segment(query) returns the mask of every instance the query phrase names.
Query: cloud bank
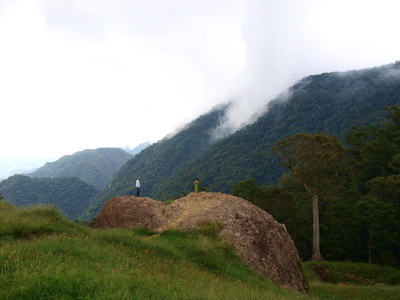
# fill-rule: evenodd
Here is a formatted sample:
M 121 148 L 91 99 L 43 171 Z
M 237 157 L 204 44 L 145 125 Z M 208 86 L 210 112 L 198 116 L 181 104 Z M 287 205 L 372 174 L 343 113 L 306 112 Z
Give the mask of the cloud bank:
M 224 0 L 118 1 L 94 0 L 12 0 L 0 2 L 0 73 L 3 129 L 1 154 L 24 153 L 59 156 L 90 148 L 136 145 L 148 140 L 156 141 L 220 103 L 236 99 L 220 132 L 229 133 L 263 112 L 267 103 L 304 76 L 323 72 L 338 71 L 370 67 L 395 62 L 400 52 L 400 40 L 395 38 L 400 25 L 398 1 L 324 0 Z
M 400 42 L 396 37 L 396 28 L 400 28 L 400 19 L 396 17 L 400 7 L 400 3 L 393 0 L 385 0 L 381 2 L 353 0 L 349 1 L 312 0 L 300 1 L 285 0 L 279 1 L 271 1 L 254 0 L 246 2 L 244 22 L 242 24 L 242 35 L 246 48 L 246 62 L 243 74 L 241 94 L 237 94 L 238 99 L 233 106 L 223 127 L 233 130 L 251 121 L 265 111 L 267 103 L 299 80 L 305 76 L 324 72 L 341 71 L 371 67 L 394 62 L 400 58 Z

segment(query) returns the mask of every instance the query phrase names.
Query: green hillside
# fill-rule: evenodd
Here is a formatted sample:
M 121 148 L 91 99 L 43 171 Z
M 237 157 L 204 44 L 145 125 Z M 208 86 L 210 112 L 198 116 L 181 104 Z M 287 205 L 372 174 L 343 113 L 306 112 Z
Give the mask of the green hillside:
M 14 175 L 5 180 L 0 183 L 0 194 L 2 194 L 7 202 L 17 206 L 27 206 L 37 204 L 44 204 L 53 205 L 63 212 L 66 217 L 70 219 L 77 219 L 80 214 L 86 209 L 89 204 L 89 199 L 97 193 L 97 190 L 83 181 L 75 177 L 45 178 L 33 178 L 22 175 Z
M 128 160 L 132 158 L 132 155 L 120 149 L 114 148 L 101 148 L 97 149 L 89 149 L 74 153 L 73 155 L 67 155 L 54 162 L 47 162 L 44 166 L 28 175 L 34 177 L 77 177 L 98 189 L 104 188 L 121 166 L 125 164 Z
M 386 117 L 385 106 L 400 104 L 400 62 L 392 65 L 364 70 L 341 73 L 329 73 L 307 77 L 291 88 L 289 92 L 291 96 L 286 100 L 277 99 L 269 104 L 268 112 L 252 124 L 214 145 L 194 161 L 189 162 L 177 172 L 156 187 L 151 193 L 154 198 L 164 200 L 174 195 L 188 191 L 192 174 L 200 178 L 200 185 L 211 191 L 230 192 L 234 184 L 248 178 L 255 178 L 260 185 L 275 185 L 282 176 L 283 170 L 276 167 L 276 158 L 272 153 L 272 148 L 277 140 L 299 133 L 312 133 L 319 132 L 336 136 L 343 140 L 343 134 L 353 126 L 359 126 L 384 121 Z
M 93 218 L 107 199 L 117 195 L 134 195 L 135 191 L 135 180 L 140 176 L 142 180 L 141 196 L 152 196 L 152 190 L 156 189 L 157 185 L 161 184 L 174 173 L 181 169 L 186 162 L 194 160 L 210 147 L 213 143 L 210 138 L 211 133 L 220 123 L 228 106 L 221 106 L 204 115 L 193 121 L 172 137 L 167 137 L 160 141 L 149 146 L 126 163 L 115 175 L 107 187 L 91 200 L 91 204 L 87 211 L 82 214 L 81 219 L 88 220 Z M 191 181 L 195 180 L 192 175 Z
M 167 231 L 155 238 L 148 238 L 154 233 L 138 229 L 94 230 L 66 220 L 55 209 L 42 207 L 16 208 L 0 199 L 0 299 L 8 300 L 15 299 L 164 299 L 276 299 L 287 300 L 298 299 L 397 299 L 400 292 L 400 270 L 371 264 L 326 262 L 318 263 L 313 262 L 303 263 L 304 273 L 309 284 L 309 295 L 300 295 L 275 287 L 265 278 L 248 269 L 236 256 L 231 246 L 218 237 L 218 226 L 210 226 L 188 232 Z
M 89 209 L 82 216 L 83 220 L 94 217 L 103 203 L 112 196 L 132 194 L 133 180 L 138 176 L 142 177 L 142 194 L 158 200 L 165 200 L 191 191 L 193 180 L 197 176 L 200 180 L 200 186 L 210 191 L 230 192 L 234 184 L 248 178 L 255 178 L 260 185 L 272 185 L 277 183 L 284 170 L 276 167 L 277 159 L 272 153 L 272 147 L 277 140 L 290 136 L 298 132 L 318 132 L 334 135 L 342 139 L 344 132 L 352 127 L 380 122 L 386 119 L 385 106 L 400 104 L 400 62 L 388 65 L 357 71 L 328 73 L 306 77 L 291 88 L 285 98 L 276 99 L 268 104 L 268 111 L 254 123 L 215 143 L 210 143 L 210 134 L 219 123 L 227 107 L 223 107 L 199 118 L 191 123 L 183 130 L 171 138 L 162 140 L 152 145 L 130 160 L 119 170 L 110 183 L 100 194 L 93 198 Z

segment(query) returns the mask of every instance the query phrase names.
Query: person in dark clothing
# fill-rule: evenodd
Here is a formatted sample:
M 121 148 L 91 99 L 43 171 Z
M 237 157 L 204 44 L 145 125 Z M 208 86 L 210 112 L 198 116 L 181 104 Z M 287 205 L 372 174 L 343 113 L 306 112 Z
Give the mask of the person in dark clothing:
M 141 178 L 139 176 L 136 181 L 136 192 L 135 196 L 138 197 L 140 196 L 140 182 Z

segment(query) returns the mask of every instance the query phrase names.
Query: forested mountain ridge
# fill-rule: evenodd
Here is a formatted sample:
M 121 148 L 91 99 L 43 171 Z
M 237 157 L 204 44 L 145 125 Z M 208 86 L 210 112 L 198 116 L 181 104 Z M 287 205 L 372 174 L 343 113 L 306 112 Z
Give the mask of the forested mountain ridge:
M 277 159 L 272 153 L 272 148 L 276 141 L 293 135 L 298 132 L 307 133 L 319 132 L 336 136 L 343 140 L 343 134 L 353 126 L 359 126 L 384 121 L 387 114 L 384 110 L 387 105 L 400 105 L 400 62 L 389 65 L 358 71 L 328 73 L 306 77 L 291 88 L 287 99 L 276 99 L 268 104 L 268 111 L 254 123 L 240 130 L 211 147 L 194 161 L 187 164 L 152 191 L 152 196 L 156 199 L 165 199 L 188 190 L 192 174 L 200 178 L 200 185 L 211 191 L 231 192 L 232 185 L 247 178 L 255 178 L 260 185 L 273 185 L 277 183 L 284 170 L 276 167 Z
M 66 155 L 54 162 L 47 162 L 44 166 L 29 174 L 28 175 L 32 177 L 48 177 L 52 178 L 57 177 L 77 177 L 98 189 L 104 188 L 121 166 L 125 164 L 133 156 L 121 149 L 113 148 L 99 148 L 97 149 L 89 149 L 77 152 L 71 155 Z
M 277 183 L 284 170 L 276 167 L 277 158 L 272 153 L 272 148 L 277 140 L 287 137 L 299 132 L 310 133 L 318 132 L 334 135 L 342 139 L 344 132 L 355 126 L 359 126 L 384 121 L 387 114 L 384 110 L 387 105 L 400 105 L 400 62 L 387 65 L 358 71 L 337 72 L 308 76 L 289 89 L 287 97 L 275 99 L 269 103 L 267 112 L 254 123 L 215 143 L 210 143 L 210 133 L 224 116 L 227 106 L 196 119 L 182 131 L 171 138 L 162 140 L 152 145 L 130 160 L 118 171 L 108 186 L 91 201 L 90 207 L 82 216 L 83 220 L 94 217 L 103 203 L 112 196 L 132 194 L 136 177 L 142 177 L 142 194 L 159 200 L 165 200 L 190 191 L 195 177 L 200 177 L 200 186 L 210 191 L 230 192 L 234 184 L 248 178 L 255 178 L 260 185 L 272 185 Z
M 93 218 L 97 213 L 106 200 L 116 195 L 133 195 L 135 192 L 135 180 L 140 176 L 143 182 L 141 195 L 148 196 L 155 187 L 164 181 L 183 166 L 185 162 L 194 160 L 211 146 L 214 141 L 210 139 L 210 135 L 215 128 L 220 124 L 227 110 L 228 105 L 222 105 L 212 110 L 210 113 L 201 116 L 190 123 L 177 133 L 171 137 L 167 137 L 160 141 L 149 146 L 126 163 L 115 175 L 110 183 L 95 198 L 91 199 L 91 204 L 87 211 L 82 214 L 81 218 L 87 220 Z
M 17 206 L 27 206 L 37 204 L 44 204 L 53 205 L 59 209 L 68 219 L 77 219 L 80 214 L 87 208 L 90 198 L 94 196 L 98 191 L 94 187 L 89 185 L 85 182 L 75 177 L 43 178 L 33 178 L 23 175 L 14 175 L 5 180 L 0 183 L 0 194 L 3 195 L 5 200 L 10 203 Z

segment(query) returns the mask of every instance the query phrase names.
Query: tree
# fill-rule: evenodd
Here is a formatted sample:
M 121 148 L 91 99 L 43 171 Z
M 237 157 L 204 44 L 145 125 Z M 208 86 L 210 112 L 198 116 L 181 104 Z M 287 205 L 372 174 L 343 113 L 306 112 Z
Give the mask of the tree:
M 313 241 L 312 254 L 310 260 L 323 260 L 320 250 L 319 208 L 319 193 L 324 189 L 328 188 L 342 173 L 345 167 L 345 152 L 337 137 L 319 134 L 308 134 L 298 133 L 293 136 L 286 139 L 277 141 L 274 150 L 281 159 L 281 163 L 279 165 L 284 167 L 291 171 L 293 177 L 298 180 L 305 189 L 312 201 L 313 221 Z
M 368 195 L 373 197 L 380 201 L 392 204 L 395 209 L 397 214 L 397 217 L 400 221 L 400 175 L 393 175 L 385 177 L 377 177 L 367 182 L 366 185 L 369 189 Z
M 400 169 L 400 108 L 390 106 L 385 109 L 389 112 L 387 117 L 389 121 L 383 122 L 379 125 L 375 124 L 359 127 L 352 127 L 345 135 L 346 146 L 351 162 L 353 174 L 353 181 L 358 191 L 363 194 L 368 193 L 368 187 L 365 186 L 365 183 L 376 177 L 384 177 L 399 173 Z
M 265 197 L 265 187 L 261 187 L 257 185 L 256 180 L 253 178 L 249 178 L 251 179 L 244 180 L 234 185 L 232 189 L 232 194 L 235 196 L 240 197 L 247 200 L 260 207 L 261 207 L 262 204 Z M 261 208 L 265 209 L 264 207 Z
M 380 201 L 370 196 L 363 196 L 360 200 L 356 207 L 357 220 L 366 226 L 368 237 L 367 245 L 368 251 L 368 262 L 372 264 L 373 253 L 373 249 L 377 249 L 379 253 L 382 253 L 392 241 L 396 231 L 397 223 L 394 209 L 392 204 Z M 378 241 L 383 245 L 381 247 L 377 247 Z

